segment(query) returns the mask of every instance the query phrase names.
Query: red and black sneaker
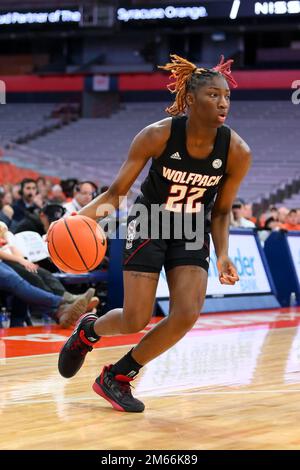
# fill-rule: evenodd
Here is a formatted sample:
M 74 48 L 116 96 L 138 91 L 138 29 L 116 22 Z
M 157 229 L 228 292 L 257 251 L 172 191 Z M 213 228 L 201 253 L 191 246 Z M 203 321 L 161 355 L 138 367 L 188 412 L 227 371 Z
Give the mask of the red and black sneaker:
M 97 394 L 101 396 L 111 404 L 113 408 L 119 411 L 132 412 L 143 412 L 145 407 L 142 402 L 132 396 L 129 382 L 133 380 L 132 378 L 122 375 L 114 375 L 111 371 L 112 364 L 109 366 L 105 366 L 102 371 L 100 376 L 96 378 L 92 388 Z
M 73 377 L 79 370 L 83 364 L 86 354 L 92 350 L 94 345 L 98 340 L 92 338 L 88 338 L 83 328 L 83 325 L 88 322 L 97 320 L 98 316 L 92 313 L 88 313 L 81 316 L 78 320 L 73 333 L 64 345 L 59 354 L 58 369 L 61 375 L 66 378 Z

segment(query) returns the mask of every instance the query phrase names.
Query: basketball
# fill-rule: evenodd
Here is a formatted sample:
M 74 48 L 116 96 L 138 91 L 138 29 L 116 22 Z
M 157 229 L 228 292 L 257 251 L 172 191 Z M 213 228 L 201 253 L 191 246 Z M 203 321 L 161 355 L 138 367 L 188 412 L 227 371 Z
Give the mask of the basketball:
M 47 241 L 49 254 L 54 264 L 61 270 L 68 273 L 77 274 L 86 273 L 95 269 L 100 263 L 106 254 L 107 244 L 105 234 L 97 222 L 85 216 L 76 215 L 61 219 L 54 223 L 48 234 Z

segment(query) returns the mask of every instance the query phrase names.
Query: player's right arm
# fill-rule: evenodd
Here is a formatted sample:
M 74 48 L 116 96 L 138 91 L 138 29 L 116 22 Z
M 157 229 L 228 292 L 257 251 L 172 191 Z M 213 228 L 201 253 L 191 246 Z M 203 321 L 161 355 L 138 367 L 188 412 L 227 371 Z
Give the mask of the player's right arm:
M 143 169 L 150 158 L 154 158 L 160 156 L 164 149 L 170 135 L 171 123 L 171 118 L 167 118 L 148 126 L 141 131 L 133 140 L 130 147 L 127 160 L 122 165 L 117 176 L 107 191 L 97 197 L 86 206 L 79 211 L 80 215 L 87 216 L 95 220 L 106 216 L 118 207 L 122 199 L 128 192 L 134 182 Z

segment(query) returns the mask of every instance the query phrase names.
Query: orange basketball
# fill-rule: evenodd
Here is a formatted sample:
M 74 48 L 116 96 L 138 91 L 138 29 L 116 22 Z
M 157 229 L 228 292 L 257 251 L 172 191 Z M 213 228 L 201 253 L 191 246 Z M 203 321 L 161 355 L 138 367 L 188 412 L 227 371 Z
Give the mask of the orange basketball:
M 63 271 L 68 273 L 79 274 L 88 272 L 96 268 L 105 256 L 107 245 L 105 234 L 97 222 L 85 216 L 77 215 L 61 219 L 54 223 L 49 232 L 47 238 L 49 254 L 54 264 Z

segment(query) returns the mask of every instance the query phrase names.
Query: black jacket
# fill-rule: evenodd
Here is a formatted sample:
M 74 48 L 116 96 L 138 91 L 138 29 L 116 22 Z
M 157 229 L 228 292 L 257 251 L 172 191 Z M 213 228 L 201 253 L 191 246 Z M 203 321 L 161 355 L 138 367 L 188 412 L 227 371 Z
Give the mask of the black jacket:
M 41 236 L 45 234 L 46 233 L 43 225 L 40 219 L 37 215 L 29 213 L 30 212 L 25 212 L 24 217 L 16 226 L 14 230 L 12 231 L 15 233 L 19 233 L 25 231 L 31 231 L 39 233 Z
M 34 203 L 28 207 L 27 208 L 22 198 L 15 203 L 13 205 L 14 213 L 13 220 L 15 220 L 17 222 L 21 221 L 25 215 L 26 212 L 29 211 L 33 212 L 34 209 L 38 209 L 38 206 Z

